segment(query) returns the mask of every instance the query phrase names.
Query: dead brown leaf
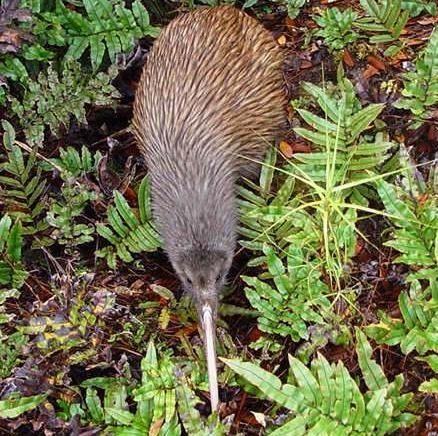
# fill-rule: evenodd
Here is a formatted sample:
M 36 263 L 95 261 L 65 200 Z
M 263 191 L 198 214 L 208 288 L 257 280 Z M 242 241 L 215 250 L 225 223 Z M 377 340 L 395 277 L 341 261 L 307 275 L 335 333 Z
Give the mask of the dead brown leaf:
M 366 79 L 368 79 L 378 74 L 379 74 L 379 70 L 373 66 L 371 65 L 369 65 L 365 70 L 363 73 L 363 77 Z
M 293 150 L 291 145 L 285 141 L 281 141 L 279 145 L 279 148 L 282 154 L 287 158 L 291 158 L 293 154 Z
M 355 64 L 355 61 L 351 53 L 348 49 L 344 49 L 343 56 L 343 60 L 344 64 L 351 68 L 353 68 Z
M 386 66 L 383 60 L 380 58 L 374 55 L 370 55 L 368 56 L 367 57 L 367 62 L 371 65 L 376 69 L 382 71 L 386 71 Z

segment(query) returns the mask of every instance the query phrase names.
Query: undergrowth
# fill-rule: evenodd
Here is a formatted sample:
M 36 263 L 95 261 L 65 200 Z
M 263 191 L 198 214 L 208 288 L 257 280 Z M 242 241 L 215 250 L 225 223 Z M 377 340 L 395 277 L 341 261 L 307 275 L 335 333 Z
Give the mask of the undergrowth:
M 361 0 L 348 5 L 300 0 L 247 1 L 241 6 L 265 22 L 287 55 L 285 79 L 293 97 L 288 108 L 291 125 L 279 147 L 270 146 L 258 177 L 238 185 L 239 243 L 244 255 L 236 257 L 236 268 L 224 292 L 218 323 L 218 346 L 222 409 L 210 415 L 204 352 L 191 300 L 183 294 L 161 249 L 162 241 L 153 219 L 149 181 L 129 133 L 129 122 L 135 85 L 148 50 L 160 27 L 174 16 L 173 8 L 188 9 L 217 3 L 209 0 L 165 3 L 113 0 L 6 0 L 0 11 L 0 93 L 2 136 L 0 166 L 0 429 L 14 433 L 140 435 L 270 434 L 275 435 L 380 435 L 417 430 L 432 425 L 438 390 L 438 173 L 436 161 L 436 124 L 438 109 L 436 3 L 426 0 Z

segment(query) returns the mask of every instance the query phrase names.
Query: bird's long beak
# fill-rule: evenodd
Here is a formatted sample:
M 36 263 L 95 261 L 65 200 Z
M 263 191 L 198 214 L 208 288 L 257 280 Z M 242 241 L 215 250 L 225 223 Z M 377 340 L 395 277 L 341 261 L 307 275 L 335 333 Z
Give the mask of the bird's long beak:
M 210 396 L 211 406 L 212 412 L 218 411 L 219 399 L 217 375 L 217 365 L 216 346 L 215 342 L 216 338 L 215 331 L 215 325 L 211 306 L 207 304 L 203 304 L 201 311 L 201 320 L 205 337 L 205 344 L 208 373 Z

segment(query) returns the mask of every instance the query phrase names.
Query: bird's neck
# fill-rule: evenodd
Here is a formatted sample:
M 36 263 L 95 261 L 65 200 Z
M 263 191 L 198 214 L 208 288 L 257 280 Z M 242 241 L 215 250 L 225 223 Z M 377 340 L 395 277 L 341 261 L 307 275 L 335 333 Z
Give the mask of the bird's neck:
M 235 185 L 236 177 L 234 170 L 225 161 L 219 162 L 211 162 L 207 159 L 199 159 L 195 161 L 185 161 L 180 163 L 171 174 L 163 174 L 151 172 L 153 188 L 153 207 L 156 220 L 164 239 L 167 251 L 193 248 L 200 249 L 234 248 L 236 227 Z

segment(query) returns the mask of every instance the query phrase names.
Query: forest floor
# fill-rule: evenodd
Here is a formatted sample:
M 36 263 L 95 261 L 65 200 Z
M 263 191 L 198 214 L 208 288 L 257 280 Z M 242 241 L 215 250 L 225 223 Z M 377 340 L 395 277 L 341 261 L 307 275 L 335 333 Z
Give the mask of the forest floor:
M 220 356 L 251 362 L 289 383 L 302 386 L 287 357 L 298 356 L 303 363 L 316 362 L 318 352 L 331 363 L 341 362 L 347 371 L 349 386 L 358 386 L 367 405 L 363 420 L 376 421 L 356 433 L 333 411 L 327 429 L 318 433 L 316 414 L 294 432 L 277 434 L 379 434 L 431 435 L 438 433 L 438 187 L 436 155 L 438 148 L 438 39 L 433 32 L 438 22 L 435 2 L 348 1 L 248 2 L 248 12 L 261 21 L 286 53 L 284 73 L 289 104 L 289 128 L 277 148 L 275 170 L 264 169 L 259 182 L 244 185 L 242 246 L 236 254 L 225 295 L 218 330 Z M 130 130 L 133 99 L 144 61 L 157 33 L 177 12 L 177 2 L 144 2 L 152 21 L 148 35 L 132 31 L 134 44 L 123 56 L 112 57 L 108 39 L 80 51 L 75 41 L 74 12 L 79 27 L 97 22 L 87 7 L 94 2 L 63 2 L 63 13 L 47 5 L 20 7 L 10 0 L 0 12 L 0 89 L 6 90 L 0 116 L 3 121 L 0 184 L 0 435 L 174 434 L 262 434 L 311 409 L 295 410 L 258 387 L 246 372 L 220 362 L 221 426 L 205 422 L 210 410 L 203 350 L 195 316 L 152 228 L 147 192 L 146 170 Z M 290 279 L 294 289 L 278 311 L 273 302 L 282 291 L 280 277 L 288 279 L 288 270 L 305 272 L 309 287 Z M 325 176 L 332 166 L 344 173 L 339 181 L 332 173 L 334 192 L 344 192 L 340 198 L 329 196 Z M 369 13 L 363 4 L 374 4 L 394 15 L 390 23 Z M 76 52 L 78 70 L 61 75 L 64 56 Z M 377 416 L 369 405 L 378 388 L 386 393 L 376 402 L 384 415 Z M 347 389 L 339 395 L 349 413 L 357 406 Z M 363 361 L 370 363 L 370 373 L 380 378 L 374 387 L 364 377 Z M 310 222 L 305 239 L 289 220 Z M 375 115 L 353 116 L 366 107 L 374 108 Z M 253 232 L 259 232 L 264 244 L 250 244 Z M 357 152 L 364 143 L 374 146 L 374 153 Z M 97 75 L 116 65 L 118 70 L 107 78 Z M 399 390 L 391 384 L 399 373 L 404 377 Z M 341 381 L 334 376 L 329 389 L 335 390 Z M 327 214 L 322 201 L 340 213 Z M 321 93 L 305 87 L 304 82 L 316 85 Z M 317 394 L 326 399 L 321 379 Z M 311 307 L 308 296 L 322 302 Z M 285 236 L 277 229 L 290 224 Z M 136 240 L 150 230 L 149 239 Z M 304 311 L 291 320 L 294 309 Z M 174 381 L 182 371 L 184 382 Z M 366 361 L 368 343 L 373 350 Z M 135 1 L 125 8 L 134 10 Z M 206 423 L 197 426 L 191 419 Z

